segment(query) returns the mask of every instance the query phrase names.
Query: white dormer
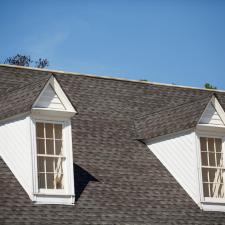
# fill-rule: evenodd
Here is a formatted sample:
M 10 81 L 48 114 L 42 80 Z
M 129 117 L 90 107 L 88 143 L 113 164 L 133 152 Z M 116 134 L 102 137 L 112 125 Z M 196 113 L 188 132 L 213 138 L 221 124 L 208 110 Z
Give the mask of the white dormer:
M 149 148 L 156 156 L 174 177 L 183 188 L 201 209 L 208 211 L 225 211 L 225 150 L 225 113 L 223 109 L 215 96 L 213 96 L 207 105 L 199 120 L 196 128 L 173 134 L 157 138 L 154 140 L 147 140 L 146 142 Z
M 73 106 L 56 79 L 52 76 L 43 89 L 34 103 L 29 115 L 22 115 L 10 120 L 5 121 L 0 124 L 0 133 L 2 140 L 0 148 L 0 154 L 12 172 L 33 202 L 40 204 L 73 204 L 75 195 L 74 185 L 73 162 L 72 141 L 71 118 L 76 112 Z

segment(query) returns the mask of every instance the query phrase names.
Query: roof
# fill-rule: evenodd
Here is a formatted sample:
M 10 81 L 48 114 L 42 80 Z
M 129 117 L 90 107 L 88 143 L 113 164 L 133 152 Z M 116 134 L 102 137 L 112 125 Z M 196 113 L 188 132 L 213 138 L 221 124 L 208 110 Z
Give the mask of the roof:
M 72 124 L 75 186 L 76 202 L 74 206 L 64 205 L 36 205 L 32 203 L 27 195 L 2 159 L 0 159 L 0 224 L 81 224 L 127 225 L 162 224 L 209 224 L 224 224 L 225 218 L 225 213 L 217 212 L 203 212 L 198 207 L 167 170 L 148 148 L 145 144 L 136 139 L 136 131 L 134 125 L 134 121 L 144 118 L 149 122 L 154 120 L 157 112 L 168 110 L 167 114 L 171 115 L 175 112 L 182 112 L 188 109 L 193 113 L 198 101 L 202 99 L 203 105 L 214 92 L 219 100 L 223 108 L 225 107 L 225 93 L 220 92 L 172 86 L 160 85 L 142 82 L 132 82 L 121 80 L 93 77 L 84 75 L 74 75 L 63 73 L 14 67 L 0 66 L 0 93 L 7 92 L 5 97 L 18 100 L 28 92 L 32 97 L 31 90 L 26 89 L 26 84 L 38 83 L 38 80 L 47 80 L 49 76 L 54 75 L 78 112 L 72 119 Z M 11 116 L 12 107 L 5 110 L 4 103 L 0 107 L 4 112 L 5 118 Z M 11 95 L 18 88 L 17 95 Z M 166 119 L 165 114 L 161 115 Z
M 207 97 L 201 98 L 197 100 L 182 104 L 175 107 L 163 109 L 150 114 L 139 118 L 134 120 L 135 128 L 137 134 L 136 139 L 146 140 L 165 135 L 187 130 L 196 127 L 207 105 L 212 98 L 212 94 L 209 94 Z

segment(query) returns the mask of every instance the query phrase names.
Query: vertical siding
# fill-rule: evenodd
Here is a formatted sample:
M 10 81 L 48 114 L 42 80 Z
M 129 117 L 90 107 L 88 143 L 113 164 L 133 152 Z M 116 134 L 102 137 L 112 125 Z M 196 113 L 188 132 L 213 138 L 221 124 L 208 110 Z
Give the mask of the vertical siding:
M 36 107 L 40 108 L 44 108 L 59 109 L 64 110 L 65 108 L 60 100 L 53 89 L 49 84 L 48 86 L 42 94 L 42 95 L 39 100 L 35 106 Z
M 148 145 L 149 148 L 156 156 L 174 177 L 179 183 L 186 191 L 197 204 L 201 203 L 200 202 L 199 188 L 198 175 L 198 163 L 196 151 L 196 145 L 195 132 L 190 132 L 192 133 L 181 134 L 171 137 L 167 139 L 163 139 L 157 142 Z
M 30 121 L 30 117 L 25 117 L 27 118 L 22 118 L 18 120 L 5 123 L 0 125 L 0 134 L 1 140 L 0 151 L 0 155 L 8 166 L 27 193 L 31 196 L 32 190 L 32 173 L 31 150 Z
M 214 107 L 211 103 L 210 103 L 204 112 L 201 118 L 199 123 L 202 124 L 221 125 L 224 125 L 222 121 Z

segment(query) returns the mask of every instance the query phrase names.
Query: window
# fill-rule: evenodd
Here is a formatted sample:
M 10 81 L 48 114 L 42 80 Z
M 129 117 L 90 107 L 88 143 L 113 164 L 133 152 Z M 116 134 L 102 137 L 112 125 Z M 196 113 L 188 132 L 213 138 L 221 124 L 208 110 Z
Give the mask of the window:
M 63 128 L 62 124 L 56 123 L 50 123 L 36 122 L 36 132 L 37 154 L 37 165 L 38 185 L 38 189 L 54 189 L 52 190 L 60 189 L 64 189 L 64 167 L 65 155 L 63 149 Z
M 202 163 L 201 167 L 202 171 L 203 191 L 204 197 L 215 198 L 224 198 L 224 168 L 222 146 L 222 139 L 218 138 L 200 137 L 201 159 Z

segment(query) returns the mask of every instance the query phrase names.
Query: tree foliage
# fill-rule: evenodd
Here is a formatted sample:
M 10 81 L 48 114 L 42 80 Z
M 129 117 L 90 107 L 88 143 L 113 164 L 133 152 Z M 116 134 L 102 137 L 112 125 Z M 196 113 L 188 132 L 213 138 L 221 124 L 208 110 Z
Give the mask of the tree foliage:
M 204 87 L 207 89 L 217 89 L 217 87 L 212 85 L 208 83 L 205 83 Z
M 28 67 L 33 66 L 39 68 L 45 68 L 49 66 L 49 62 L 48 59 L 44 58 L 40 58 L 37 60 L 32 60 L 30 56 L 28 55 L 16 54 L 15 56 L 9 57 L 5 59 L 4 64 L 17 65 L 22 66 L 26 66 Z

